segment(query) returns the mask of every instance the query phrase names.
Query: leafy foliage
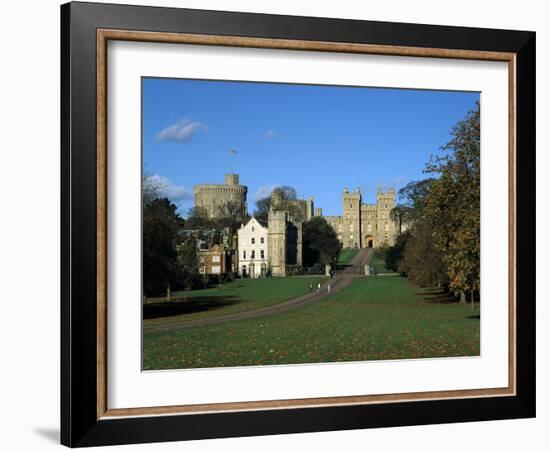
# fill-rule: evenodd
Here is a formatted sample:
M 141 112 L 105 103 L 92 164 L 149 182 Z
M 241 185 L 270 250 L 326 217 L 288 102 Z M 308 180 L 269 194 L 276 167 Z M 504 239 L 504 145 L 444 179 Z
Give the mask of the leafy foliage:
M 290 186 L 279 186 L 274 188 L 270 195 L 257 201 L 254 216 L 255 217 L 260 220 L 267 220 L 269 211 L 270 209 L 287 211 L 295 220 L 304 222 L 306 220 L 305 213 L 305 205 L 303 200 L 299 200 L 295 189 Z
M 178 235 L 178 231 L 182 224 L 182 219 L 176 214 L 176 206 L 166 198 L 156 198 L 144 204 L 143 213 L 143 287 L 146 296 L 161 292 L 166 289 L 170 289 L 177 281 L 179 276 L 178 263 L 178 255 L 176 249 L 176 243 Z
M 303 262 L 305 266 L 310 267 L 316 263 L 327 264 L 332 264 L 337 261 L 340 250 L 340 244 L 333 229 L 326 221 L 323 217 L 315 217 L 303 224 L 303 235 L 302 239 L 303 245 Z
M 479 291 L 480 249 L 480 116 L 479 102 L 476 107 L 452 128 L 450 141 L 440 149 L 447 154 L 433 157 L 426 166 L 425 172 L 434 175 L 427 179 L 410 183 L 399 191 L 401 202 L 392 212 L 393 218 L 401 224 L 407 223 L 409 230 L 401 235 L 394 246 L 386 253 L 386 266 L 410 277 L 414 281 L 421 285 L 446 285 L 449 289 L 462 297 L 465 292 L 470 292 L 472 299 L 475 292 Z

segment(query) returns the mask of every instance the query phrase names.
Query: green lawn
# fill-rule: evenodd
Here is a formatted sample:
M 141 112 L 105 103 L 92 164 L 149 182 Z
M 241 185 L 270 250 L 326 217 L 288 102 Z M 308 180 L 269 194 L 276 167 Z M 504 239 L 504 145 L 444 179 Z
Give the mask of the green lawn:
M 383 260 L 376 255 L 373 255 L 372 259 L 370 261 L 369 265 L 375 269 L 375 273 L 379 274 L 382 273 L 393 273 L 393 271 L 385 268 L 385 264 Z
M 290 312 L 257 318 L 172 331 L 145 333 L 143 337 L 143 364 L 145 369 L 164 369 L 325 362 L 480 355 L 480 337 L 479 306 L 472 310 L 470 306 L 453 303 L 438 303 L 439 295 L 432 290 L 421 289 L 411 284 L 407 279 L 399 277 L 367 277 L 356 279 L 349 287 L 321 301 Z
M 172 302 L 167 302 L 163 299 L 152 299 L 144 308 L 144 330 L 152 329 L 160 325 L 177 323 L 183 321 L 195 320 L 224 315 L 260 308 L 293 299 L 309 292 L 309 286 L 310 282 L 315 286 L 326 281 L 325 277 L 317 276 L 298 276 L 282 278 L 239 279 L 229 283 L 217 287 L 202 290 L 174 292 Z
M 358 249 L 342 249 L 339 255 L 337 263 L 340 264 L 349 264 L 352 260 L 357 254 L 358 253 Z

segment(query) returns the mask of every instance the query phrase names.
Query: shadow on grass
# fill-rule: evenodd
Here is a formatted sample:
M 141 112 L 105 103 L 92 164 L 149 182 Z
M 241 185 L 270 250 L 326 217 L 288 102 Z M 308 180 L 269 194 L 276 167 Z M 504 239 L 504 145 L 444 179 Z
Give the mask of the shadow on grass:
M 447 304 L 458 303 L 458 299 L 451 294 L 439 288 L 427 288 L 424 290 L 415 294 L 423 297 L 425 303 L 440 304 Z
M 203 297 L 196 297 L 185 299 L 176 299 L 170 302 L 160 302 L 143 305 L 143 319 L 151 319 L 190 314 L 217 309 L 239 303 L 242 301 L 240 298 L 231 296 L 207 296 Z
M 470 315 L 466 317 L 469 319 L 478 319 L 479 321 L 480 317 L 480 314 L 473 314 L 475 315 Z

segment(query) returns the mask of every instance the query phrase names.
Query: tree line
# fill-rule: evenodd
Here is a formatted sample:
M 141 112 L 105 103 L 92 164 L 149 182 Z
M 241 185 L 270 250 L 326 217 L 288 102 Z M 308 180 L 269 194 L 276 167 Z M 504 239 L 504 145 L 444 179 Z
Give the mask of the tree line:
M 381 250 L 387 267 L 400 273 L 419 285 L 444 287 L 465 302 L 468 295 L 472 304 L 480 289 L 480 106 L 478 101 L 470 112 L 452 128 L 450 141 L 441 148 L 443 154 L 431 158 L 424 170 L 430 177 L 420 181 L 411 182 L 399 191 L 400 202 L 392 211 L 392 217 L 396 222 L 400 232 L 394 246 Z

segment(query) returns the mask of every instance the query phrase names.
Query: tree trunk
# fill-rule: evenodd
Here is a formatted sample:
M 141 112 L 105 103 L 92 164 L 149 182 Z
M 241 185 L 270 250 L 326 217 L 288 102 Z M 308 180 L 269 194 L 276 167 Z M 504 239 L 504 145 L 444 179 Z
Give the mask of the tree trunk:
M 471 308 L 474 309 L 474 291 L 472 288 L 471 293 Z
M 466 296 L 464 291 L 461 291 L 460 294 L 460 302 L 458 303 L 462 304 L 465 304 L 466 302 Z
M 168 284 L 167 287 L 167 295 L 166 293 L 167 301 L 170 302 L 171 300 L 171 291 L 170 284 Z

